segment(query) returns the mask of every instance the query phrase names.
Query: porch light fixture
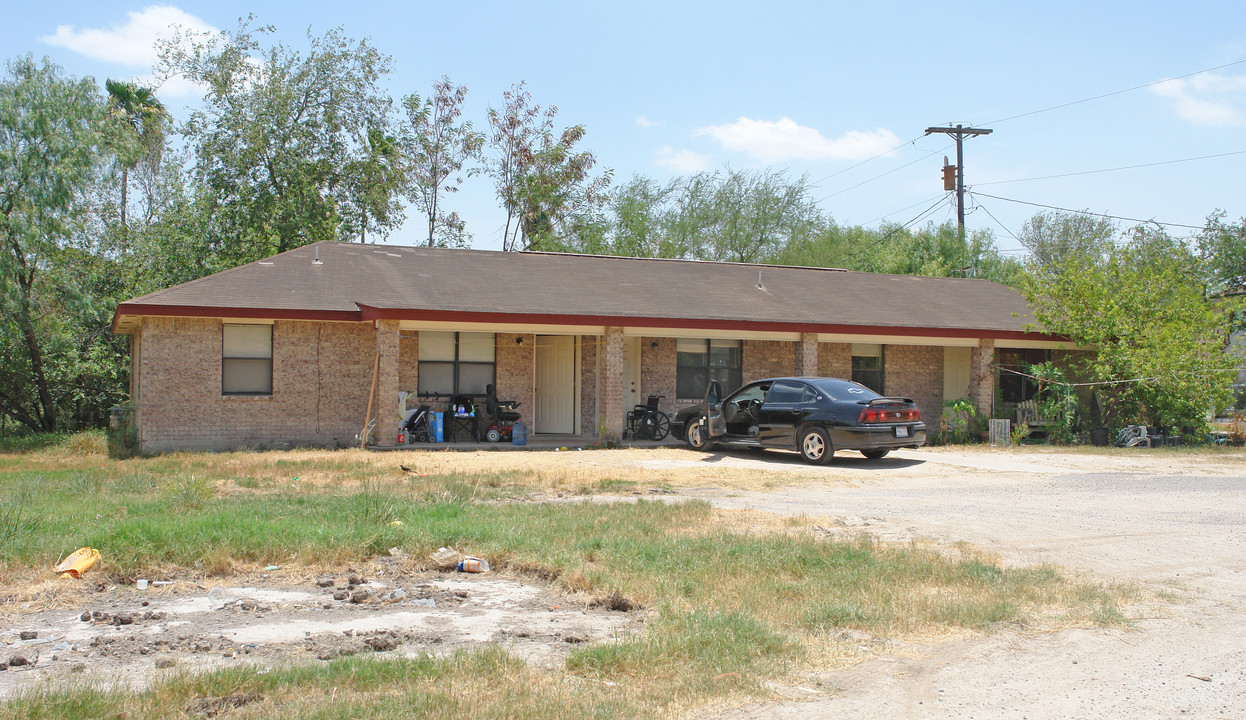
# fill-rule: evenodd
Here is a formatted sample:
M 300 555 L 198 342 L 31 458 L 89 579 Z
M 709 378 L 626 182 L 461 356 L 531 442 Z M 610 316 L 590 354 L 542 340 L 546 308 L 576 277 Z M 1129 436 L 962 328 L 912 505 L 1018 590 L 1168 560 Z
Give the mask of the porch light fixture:
M 656 341 L 652 341 L 651 344 L 651 348 L 653 349 L 657 349 L 659 345 L 660 344 Z
M 518 337 L 517 337 L 515 341 L 517 345 L 523 346 L 524 342 L 524 338 L 522 336 Z

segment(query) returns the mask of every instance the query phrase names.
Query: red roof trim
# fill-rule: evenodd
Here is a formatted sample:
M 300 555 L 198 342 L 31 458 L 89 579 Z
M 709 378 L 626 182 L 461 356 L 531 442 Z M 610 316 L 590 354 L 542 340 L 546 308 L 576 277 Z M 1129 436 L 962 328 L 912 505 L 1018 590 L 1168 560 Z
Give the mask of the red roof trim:
M 165 305 L 141 303 L 120 303 L 115 311 L 112 326 L 114 333 L 122 316 L 217 317 L 355 322 L 382 319 L 514 324 L 587 325 L 726 330 L 878 335 L 906 335 L 954 338 L 981 338 L 1022 340 L 1047 339 L 1055 341 L 1068 341 L 1066 337 L 1014 331 L 979 329 L 833 324 L 820 324 L 703 319 L 581 315 L 542 313 L 505 313 L 381 308 L 360 304 L 358 311 L 345 311 Z
M 114 333 L 122 316 L 127 315 L 141 316 L 210 317 L 336 321 L 357 322 L 363 319 L 359 311 L 345 311 L 257 308 L 167 305 L 140 303 L 120 303 L 115 310 L 112 327 Z
M 981 338 L 1021 340 L 1048 339 L 1055 341 L 1068 341 L 1064 337 L 1014 331 L 975 329 L 833 324 L 818 324 L 677 318 L 667 318 L 529 313 L 509 313 L 421 310 L 397 308 L 379 308 L 360 304 L 361 314 L 366 321 L 379 319 L 485 323 L 572 325 L 591 325 L 697 329 L 889 335 L 887 334 L 955 338 Z

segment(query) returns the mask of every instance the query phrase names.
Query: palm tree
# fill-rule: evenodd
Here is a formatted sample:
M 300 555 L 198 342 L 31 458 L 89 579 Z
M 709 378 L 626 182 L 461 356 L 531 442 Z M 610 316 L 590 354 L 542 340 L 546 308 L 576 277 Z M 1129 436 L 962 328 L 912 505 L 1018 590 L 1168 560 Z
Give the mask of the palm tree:
M 128 181 L 129 171 L 145 156 L 157 156 L 163 145 L 165 124 L 168 114 L 163 104 L 156 98 L 152 89 L 139 86 L 133 83 L 110 80 L 105 83 L 109 98 L 109 107 L 112 117 L 137 140 L 137 151 L 124 151 L 117 156 L 122 170 L 122 191 L 120 207 L 120 218 L 124 233 L 127 227 Z

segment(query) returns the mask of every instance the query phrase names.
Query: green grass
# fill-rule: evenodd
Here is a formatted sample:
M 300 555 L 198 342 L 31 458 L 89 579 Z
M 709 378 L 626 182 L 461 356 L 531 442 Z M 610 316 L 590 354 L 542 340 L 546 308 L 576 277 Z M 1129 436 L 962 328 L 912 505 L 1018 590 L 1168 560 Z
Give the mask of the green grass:
M 495 648 L 438 659 L 353 659 L 267 671 L 240 669 L 169 679 L 142 693 L 88 689 L 62 693 L 43 690 L 0 706 L 0 717 L 112 717 L 125 710 L 137 717 L 202 716 L 196 704 L 247 701 L 235 714 L 258 717 L 650 717 L 718 697 L 764 694 L 767 680 L 800 671 L 846 627 L 883 637 L 921 636 L 956 629 L 988 632 L 1002 624 L 1039 625 L 1042 618 L 1111 625 L 1126 622 L 1118 606 L 1128 591 L 1074 580 L 1055 567 L 1004 568 L 962 548 L 955 557 L 918 545 L 887 547 L 865 539 L 832 542 L 800 531 L 801 523 L 785 523 L 789 532 L 763 535 L 724 532 L 719 514 L 706 503 L 497 503 L 528 491 L 520 472 L 415 476 L 328 456 L 294 463 L 275 453 L 238 471 L 241 455 L 187 455 L 120 462 L 63 449 L 33 450 L 19 462 L 0 464 L 0 561 L 10 569 L 43 568 L 81 545 L 96 547 L 103 555 L 99 571 L 124 579 L 151 569 L 194 568 L 226 572 L 236 563 L 341 564 L 365 561 L 398 546 L 417 559 L 446 544 L 485 558 L 498 570 L 549 579 L 566 590 L 596 595 L 616 592 L 651 610 L 644 633 L 577 648 L 558 672 L 538 672 Z M 335 475 L 317 486 L 293 481 L 312 472 Z M 602 492 L 630 490 L 632 481 L 603 481 Z

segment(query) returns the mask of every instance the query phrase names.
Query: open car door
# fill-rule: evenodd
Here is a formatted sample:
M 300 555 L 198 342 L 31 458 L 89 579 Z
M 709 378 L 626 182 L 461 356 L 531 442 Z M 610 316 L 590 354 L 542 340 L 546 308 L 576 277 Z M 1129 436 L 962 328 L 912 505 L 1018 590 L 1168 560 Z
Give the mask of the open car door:
M 705 404 L 708 429 L 708 436 L 711 438 L 725 436 L 727 428 L 721 402 L 722 397 L 721 388 L 717 381 L 711 381 L 708 386 L 705 397 Z

